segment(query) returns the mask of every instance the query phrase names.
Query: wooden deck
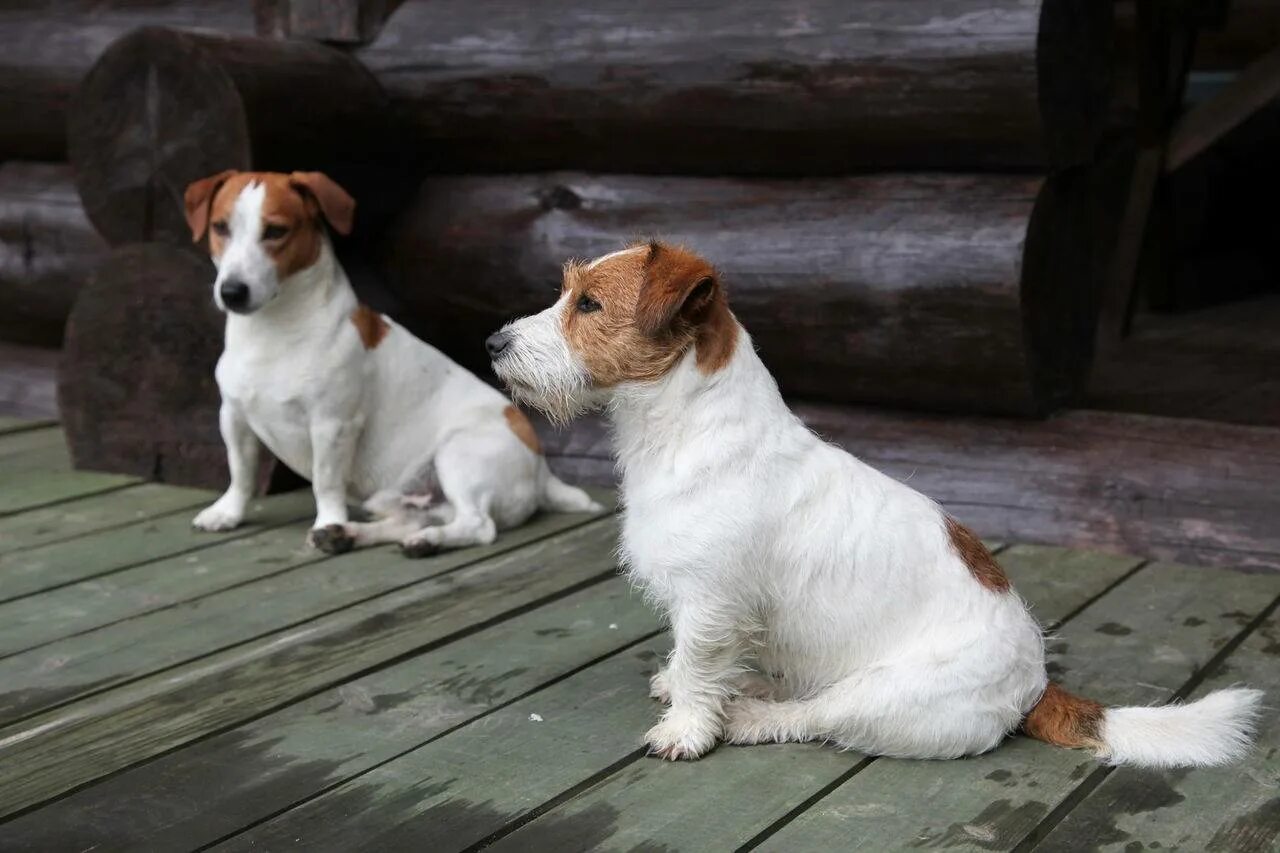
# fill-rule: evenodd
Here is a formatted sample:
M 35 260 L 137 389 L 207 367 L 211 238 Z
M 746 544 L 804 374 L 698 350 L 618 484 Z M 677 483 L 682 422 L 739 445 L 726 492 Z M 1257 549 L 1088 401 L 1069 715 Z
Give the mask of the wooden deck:
M 289 493 L 257 502 L 249 525 L 231 535 L 194 534 L 188 520 L 210 494 L 70 470 L 58 429 L 0 420 L 0 851 L 159 850 L 638 850 L 653 851 L 910 849 L 1263 851 L 1275 849 L 1280 823 L 1280 719 L 1269 711 L 1259 746 L 1245 765 L 1217 770 L 1142 772 L 1102 767 L 1088 757 L 1017 737 L 980 759 L 947 762 L 880 760 L 815 745 L 720 748 L 699 763 L 668 764 L 644 757 L 639 739 L 658 711 L 646 695 L 647 678 L 670 645 L 662 625 L 614 572 L 614 517 L 545 516 L 487 546 L 414 562 L 387 548 L 329 558 L 302 548 L 311 497 Z M 1237 682 L 1280 687 L 1280 574 L 1190 567 L 1044 546 L 1012 545 L 998 557 L 1041 620 L 1052 628 L 1052 672 L 1067 685 L 1108 703 L 1162 703 Z

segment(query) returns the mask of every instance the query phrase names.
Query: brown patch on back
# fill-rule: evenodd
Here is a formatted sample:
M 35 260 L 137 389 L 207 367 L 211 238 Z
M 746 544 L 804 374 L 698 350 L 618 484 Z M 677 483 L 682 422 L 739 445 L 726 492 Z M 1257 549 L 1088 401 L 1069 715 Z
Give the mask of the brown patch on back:
M 523 444 L 531 451 L 541 456 L 542 450 L 537 434 L 532 425 L 524 414 L 513 405 L 508 405 L 504 410 L 504 416 L 510 429 Z
M 376 348 L 389 332 L 390 326 L 382 315 L 362 303 L 353 312 L 350 319 L 358 332 L 365 349 L 372 350 Z
M 650 381 L 660 377 L 673 367 L 691 344 L 696 347 L 698 369 L 708 375 L 725 366 L 733 354 L 738 329 L 713 266 L 684 249 L 654 243 L 637 246 L 592 266 L 579 263 L 566 264 L 563 287 L 568 296 L 563 322 L 566 341 L 582 358 L 596 386 L 607 387 L 629 381 Z M 601 310 L 584 314 L 575 307 L 584 295 L 601 304 Z
M 1007 592 L 1010 588 L 1010 583 L 1007 577 L 990 552 L 977 536 L 950 516 L 946 516 L 946 528 L 953 547 L 973 576 L 983 587 L 998 592 Z
M 1054 682 L 1049 682 L 1044 693 L 1024 719 L 1021 730 L 1029 736 L 1057 746 L 1069 748 L 1087 748 L 1096 749 L 1101 747 L 1101 724 L 1106 708 L 1097 702 L 1073 695 Z

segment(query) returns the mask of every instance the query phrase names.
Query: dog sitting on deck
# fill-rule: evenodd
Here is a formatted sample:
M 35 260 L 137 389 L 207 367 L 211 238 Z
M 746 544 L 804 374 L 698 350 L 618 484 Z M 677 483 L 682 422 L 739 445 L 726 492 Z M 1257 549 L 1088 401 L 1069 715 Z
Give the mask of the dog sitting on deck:
M 213 287 L 215 304 L 226 313 L 225 348 L 215 372 L 221 394 L 220 427 L 229 457 L 230 485 L 224 495 L 194 518 L 194 527 L 212 532 L 237 527 L 254 490 L 259 439 L 284 463 L 313 483 L 317 514 L 308 542 L 334 554 L 358 545 L 397 541 L 410 556 L 493 541 L 497 531 L 522 524 L 538 509 L 584 513 L 600 509 L 586 494 L 551 475 L 529 421 L 501 394 L 392 321 L 360 304 L 334 254 L 325 226 L 349 234 L 355 201 L 323 173 L 246 173 L 227 171 L 193 183 L 185 193 L 186 216 L 196 242 L 209 232 L 209 249 L 218 272 Z M 347 498 L 359 499 L 379 519 L 369 523 L 348 523 Z
M 564 421 L 589 408 L 605 407 L 613 428 L 625 509 L 621 552 L 632 578 L 670 614 L 675 650 L 652 680 L 652 694 L 671 706 L 646 736 L 651 752 L 668 759 L 698 758 L 722 738 L 741 744 L 822 739 L 866 753 L 914 758 L 949 758 L 989 751 L 1015 729 L 1058 746 L 1088 748 L 1110 762 L 1154 766 L 1222 764 L 1245 751 L 1262 693 L 1231 688 L 1179 707 L 1109 708 L 1067 692 L 1047 679 L 1041 631 L 981 541 L 924 496 L 819 439 L 790 412 L 742 326 L 731 313 L 719 275 L 706 261 L 680 248 L 654 242 L 565 267 L 561 295 L 552 307 L 504 326 L 486 342 L 497 373 L 517 397 Z

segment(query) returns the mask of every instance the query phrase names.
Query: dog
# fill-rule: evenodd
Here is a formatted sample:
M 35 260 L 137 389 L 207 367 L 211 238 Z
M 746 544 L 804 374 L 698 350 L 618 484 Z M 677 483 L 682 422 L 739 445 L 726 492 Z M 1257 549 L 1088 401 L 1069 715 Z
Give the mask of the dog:
M 675 650 L 651 682 L 651 694 L 670 706 L 646 737 L 650 752 L 666 759 L 697 759 L 723 738 L 737 744 L 824 740 L 869 754 L 913 758 L 952 758 L 989 751 L 1017 728 L 1057 746 L 1087 748 L 1109 762 L 1153 766 L 1221 764 L 1239 758 L 1247 748 L 1262 693 L 1240 688 L 1221 690 L 1193 703 L 1174 707 L 1110 708 L 1071 694 L 1047 679 L 1042 631 L 980 540 L 926 497 L 815 436 L 790 410 L 731 309 L 720 276 L 710 263 L 682 248 L 652 241 L 564 268 L 562 292 L 551 308 L 508 324 L 486 341 L 494 369 L 515 397 L 563 422 L 593 407 L 606 410 L 615 441 L 624 516 L 620 551 L 630 576 L 670 616 Z
M 424 556 L 440 549 L 492 543 L 498 531 L 522 524 L 539 509 L 587 513 L 601 509 L 586 493 L 557 479 L 549 470 L 531 424 L 506 397 L 391 320 L 359 302 L 333 251 L 327 228 L 345 235 L 352 229 L 355 202 L 340 186 L 320 172 L 260 173 L 231 170 L 192 183 L 185 192 L 185 214 L 195 242 L 209 234 L 208 247 L 217 271 L 212 293 L 216 305 L 226 314 L 225 347 L 215 370 L 222 399 L 219 421 L 230 468 L 230 488 L 192 521 L 198 530 L 225 531 L 240 525 L 255 484 L 260 439 L 282 463 L 312 482 L 317 514 L 307 542 L 322 550 L 337 554 L 361 545 L 398 541 L 409 556 Z M 376 520 L 354 523 L 348 518 L 348 499 L 362 500 Z

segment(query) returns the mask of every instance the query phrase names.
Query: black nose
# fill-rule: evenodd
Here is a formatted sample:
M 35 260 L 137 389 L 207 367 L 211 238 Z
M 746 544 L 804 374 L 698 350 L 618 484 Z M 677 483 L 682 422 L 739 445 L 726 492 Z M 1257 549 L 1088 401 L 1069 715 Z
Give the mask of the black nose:
M 248 285 L 243 282 L 229 279 L 220 286 L 220 295 L 223 303 L 228 309 L 235 310 L 243 309 L 248 305 L 250 292 Z
M 500 331 L 493 334 L 487 338 L 485 343 L 487 351 L 491 358 L 497 358 L 508 348 L 511 342 L 510 336 L 504 331 Z

